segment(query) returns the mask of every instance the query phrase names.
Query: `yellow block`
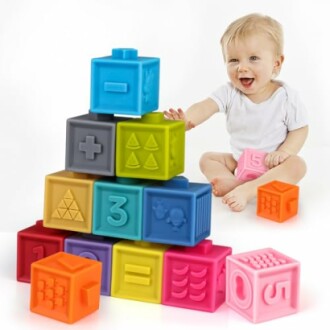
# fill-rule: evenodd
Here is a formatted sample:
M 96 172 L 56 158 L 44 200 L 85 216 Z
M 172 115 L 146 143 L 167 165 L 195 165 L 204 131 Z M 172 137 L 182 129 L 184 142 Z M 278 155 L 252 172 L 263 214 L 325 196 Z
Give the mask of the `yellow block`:
M 165 251 L 171 246 L 166 245 L 137 241 L 130 241 L 124 240 L 115 244 L 113 248 L 112 280 L 111 289 L 111 296 L 120 298 L 136 300 L 155 303 L 161 303 L 163 268 L 163 259 Z
M 92 223 L 93 188 L 94 182 L 99 176 L 62 171 L 45 176 L 45 183 L 44 208 L 44 219 L 43 224 L 45 227 L 61 229 L 86 233 L 91 233 Z

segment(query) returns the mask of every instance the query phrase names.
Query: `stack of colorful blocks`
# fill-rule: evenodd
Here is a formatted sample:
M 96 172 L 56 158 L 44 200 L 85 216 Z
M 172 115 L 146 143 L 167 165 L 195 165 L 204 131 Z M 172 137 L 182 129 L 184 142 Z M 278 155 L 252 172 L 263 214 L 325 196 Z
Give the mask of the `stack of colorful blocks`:
M 297 312 L 299 285 L 299 263 L 271 249 L 251 252 L 234 256 L 230 247 L 214 245 L 211 240 L 205 239 L 210 235 L 211 223 L 211 185 L 189 182 L 187 178 L 179 175 L 184 172 L 185 131 L 184 122 L 165 120 L 162 113 L 153 111 L 158 109 L 160 63 L 159 58 L 139 57 L 135 49 L 113 49 L 112 56 L 93 59 L 91 70 L 91 100 L 90 113 L 67 120 L 66 166 L 65 170 L 45 176 L 45 191 L 44 219 L 18 233 L 17 280 L 31 283 L 31 311 L 71 324 L 99 308 L 99 294 L 213 312 L 226 300 L 228 305 L 252 321 L 258 322 Z

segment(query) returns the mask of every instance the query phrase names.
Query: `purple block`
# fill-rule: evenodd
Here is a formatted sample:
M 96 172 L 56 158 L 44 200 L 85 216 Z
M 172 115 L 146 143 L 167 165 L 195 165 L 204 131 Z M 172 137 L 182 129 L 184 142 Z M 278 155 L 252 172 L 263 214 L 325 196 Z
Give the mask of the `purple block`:
M 101 294 L 102 295 L 110 295 L 111 289 L 111 280 L 112 258 L 112 248 L 115 243 L 119 241 L 118 239 L 114 239 L 110 238 L 86 234 L 76 234 L 78 235 L 71 236 L 65 240 L 64 251 L 72 254 L 90 259 L 96 260 L 102 262 Z

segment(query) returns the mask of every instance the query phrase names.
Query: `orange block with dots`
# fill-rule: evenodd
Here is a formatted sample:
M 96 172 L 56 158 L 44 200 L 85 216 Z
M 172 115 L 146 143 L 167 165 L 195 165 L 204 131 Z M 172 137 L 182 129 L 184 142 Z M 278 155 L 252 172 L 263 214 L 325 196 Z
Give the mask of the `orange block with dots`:
M 287 220 L 297 214 L 298 210 L 299 192 L 299 188 L 298 186 L 279 181 L 273 181 L 259 187 L 258 186 L 257 203 L 257 215 L 271 220 L 279 222 L 283 222 Z
M 31 288 L 30 311 L 67 323 L 73 323 L 99 309 L 102 264 L 98 261 L 81 257 L 63 252 L 59 252 L 50 256 L 32 263 L 31 270 Z

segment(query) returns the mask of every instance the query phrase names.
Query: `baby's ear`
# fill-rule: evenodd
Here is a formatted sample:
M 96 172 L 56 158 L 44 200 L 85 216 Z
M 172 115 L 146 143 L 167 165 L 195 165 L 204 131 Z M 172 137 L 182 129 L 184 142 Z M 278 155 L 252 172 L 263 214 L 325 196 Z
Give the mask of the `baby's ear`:
M 285 57 L 283 54 L 278 57 L 278 61 L 280 62 L 280 65 L 282 65 L 284 61 Z
M 280 73 L 281 69 L 283 63 L 285 58 L 284 55 L 280 55 L 276 57 L 273 70 L 273 74 L 277 76 Z
M 276 57 L 274 68 L 281 68 L 281 67 L 283 63 L 285 58 L 283 54 L 278 56 L 277 55 L 277 59 Z

